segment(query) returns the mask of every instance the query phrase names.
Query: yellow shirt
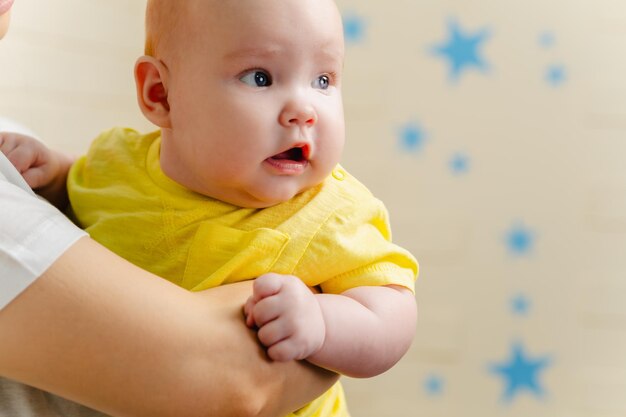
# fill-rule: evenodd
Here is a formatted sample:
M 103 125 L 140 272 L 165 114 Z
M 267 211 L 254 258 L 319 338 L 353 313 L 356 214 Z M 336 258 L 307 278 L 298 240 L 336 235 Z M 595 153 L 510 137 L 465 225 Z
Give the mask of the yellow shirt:
M 73 214 L 80 225 L 96 240 L 135 264 L 187 289 L 197 291 L 229 283 L 251 279 L 268 272 L 296 275 L 311 287 L 316 286 L 323 292 L 337 294 L 354 287 L 393 284 L 413 289 L 418 269 L 417 263 L 409 252 L 391 243 L 387 211 L 381 201 L 374 198 L 367 188 L 338 166 L 323 183 L 298 195 L 289 201 L 264 209 L 242 208 L 190 191 L 167 177 L 160 168 L 159 159 L 161 138 L 159 132 L 143 135 L 133 130 L 117 128 L 106 132 L 96 139 L 88 153 L 72 167 L 68 180 L 68 190 Z M 341 388 L 339 383 L 324 395 L 293 415 L 310 417 L 343 417 L 348 416 Z

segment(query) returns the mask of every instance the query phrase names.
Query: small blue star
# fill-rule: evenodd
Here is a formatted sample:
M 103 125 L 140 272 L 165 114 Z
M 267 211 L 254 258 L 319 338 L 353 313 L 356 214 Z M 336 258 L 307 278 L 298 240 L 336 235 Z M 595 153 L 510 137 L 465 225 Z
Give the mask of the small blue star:
M 456 21 L 451 20 L 448 25 L 449 27 L 449 38 L 447 42 L 435 46 L 432 51 L 435 55 L 438 55 L 448 59 L 450 66 L 450 77 L 452 81 L 457 81 L 462 72 L 468 68 L 475 67 L 484 72 L 487 70 L 487 64 L 479 54 L 478 49 L 489 37 L 488 29 L 483 29 L 473 34 L 466 34 L 462 32 Z
M 555 37 L 553 33 L 549 31 L 544 31 L 546 32 L 541 33 L 539 37 L 539 45 L 545 48 L 549 48 L 555 45 Z
M 557 65 L 553 65 L 548 68 L 545 75 L 546 81 L 553 86 L 558 86 L 564 83 L 566 79 L 566 71 L 564 67 Z
M 458 175 L 467 173 L 469 170 L 469 158 L 466 154 L 459 153 L 454 154 L 449 163 L 452 173 Z
M 442 378 L 436 375 L 430 375 L 424 382 L 424 388 L 427 394 L 431 396 L 437 396 L 442 394 L 444 386 L 444 382 Z
M 343 17 L 344 32 L 345 40 L 349 43 L 357 43 L 363 40 L 365 36 L 365 28 L 366 24 L 363 18 L 354 14 L 350 14 Z
M 551 364 L 550 358 L 546 356 L 533 359 L 527 356 L 524 352 L 524 348 L 521 343 L 514 343 L 512 346 L 511 356 L 508 361 L 498 364 L 492 364 L 489 368 L 491 372 L 503 378 L 506 388 L 503 394 L 503 400 L 507 402 L 511 402 L 519 392 L 525 389 L 539 398 L 543 397 L 545 393 L 538 380 L 538 373 Z
M 422 149 L 426 141 L 426 133 L 421 127 L 414 123 L 409 123 L 401 128 L 400 134 L 400 141 L 402 146 L 408 151 L 416 152 Z
M 530 301 L 525 295 L 519 294 L 511 299 L 511 308 L 514 315 L 526 316 L 529 310 L 530 306 Z
M 518 255 L 522 255 L 526 254 L 530 252 L 533 246 L 534 242 L 534 236 L 532 232 L 520 224 L 513 227 L 506 235 L 506 242 L 509 249 L 511 253 Z

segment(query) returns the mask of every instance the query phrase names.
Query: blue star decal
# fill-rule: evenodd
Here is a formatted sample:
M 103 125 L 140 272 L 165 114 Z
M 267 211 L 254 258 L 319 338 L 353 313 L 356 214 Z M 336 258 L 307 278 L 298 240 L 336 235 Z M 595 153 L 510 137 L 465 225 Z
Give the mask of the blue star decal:
M 529 230 L 522 225 L 521 224 L 517 224 L 507 233 L 506 238 L 506 243 L 510 252 L 516 255 L 522 255 L 527 254 L 531 251 L 534 244 L 535 238 L 533 232 Z
M 400 136 L 400 143 L 403 148 L 408 151 L 415 152 L 420 151 L 423 147 L 426 141 L 427 136 L 425 131 L 418 125 L 414 123 L 408 123 L 401 128 L 399 136 Z
M 346 42 L 351 43 L 357 43 L 363 40 L 365 36 L 365 30 L 366 24 L 363 18 L 354 14 L 348 14 L 343 17 L 344 35 Z
M 469 68 L 474 67 L 485 72 L 488 66 L 479 53 L 479 49 L 489 37 L 488 29 L 483 29 L 473 34 L 467 34 L 463 32 L 456 22 L 452 20 L 449 24 L 449 38 L 447 42 L 442 44 L 437 45 L 431 50 L 434 54 L 444 57 L 449 61 L 450 67 L 450 79 L 454 81 L 458 80 L 462 72 Z
M 519 294 L 511 299 L 511 308 L 514 315 L 525 316 L 527 315 L 530 307 L 530 301 L 525 295 Z
M 523 390 L 528 391 L 540 399 L 546 394 L 539 382 L 539 373 L 545 369 L 551 362 L 550 358 L 546 356 L 535 358 L 531 358 L 525 353 L 524 348 L 521 343 L 514 343 L 512 346 L 511 356 L 508 361 L 498 364 L 492 364 L 489 368 L 491 372 L 501 377 L 505 385 L 503 396 L 504 402 L 510 402 Z
M 461 153 L 457 153 L 452 156 L 449 165 L 451 170 L 453 174 L 457 174 L 458 175 L 467 173 L 469 170 L 469 157 L 466 155 Z
M 443 379 L 440 377 L 435 375 L 431 375 L 425 380 L 424 385 L 424 389 L 428 395 L 433 396 L 437 396 L 443 393 L 444 384 Z
M 548 31 L 545 32 L 541 33 L 539 37 L 539 45 L 545 48 L 549 48 L 555 45 L 555 37 L 553 33 Z
M 547 82 L 553 86 L 558 86 L 564 83 L 566 79 L 566 71 L 564 67 L 559 65 L 551 65 L 547 70 L 545 76 Z

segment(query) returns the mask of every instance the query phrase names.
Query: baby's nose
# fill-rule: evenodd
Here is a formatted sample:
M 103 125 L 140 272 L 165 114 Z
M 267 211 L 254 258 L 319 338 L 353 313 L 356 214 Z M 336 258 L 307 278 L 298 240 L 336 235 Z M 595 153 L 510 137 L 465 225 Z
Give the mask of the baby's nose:
M 311 104 L 294 101 L 287 104 L 281 113 L 280 118 L 280 122 L 284 127 L 295 126 L 312 126 L 316 124 L 317 120 L 317 115 L 315 110 Z

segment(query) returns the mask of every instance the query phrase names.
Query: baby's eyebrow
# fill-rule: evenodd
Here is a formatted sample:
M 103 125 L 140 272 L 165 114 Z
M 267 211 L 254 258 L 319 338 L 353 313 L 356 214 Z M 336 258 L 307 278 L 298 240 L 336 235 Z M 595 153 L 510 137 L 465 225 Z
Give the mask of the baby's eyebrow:
M 344 54 L 342 50 L 332 47 L 327 46 L 325 47 L 321 47 L 316 49 L 316 55 L 322 58 L 334 61 L 343 62 Z
M 246 47 L 229 52 L 224 55 L 224 58 L 228 60 L 234 60 L 244 58 L 254 57 L 259 58 L 271 58 L 280 55 L 282 51 L 281 48 L 275 47 Z
M 344 48 L 343 43 L 339 43 L 333 39 L 324 39 L 317 42 L 311 47 L 311 51 L 315 51 L 315 54 L 321 57 L 329 59 L 336 60 L 343 62 L 345 52 Z
M 271 59 L 287 53 L 288 49 L 278 45 L 264 44 L 262 45 L 250 45 L 229 51 L 224 54 L 224 58 L 227 60 L 233 60 L 249 58 L 262 58 Z M 321 59 L 343 62 L 344 56 L 344 50 L 334 42 L 321 42 L 310 49 L 315 55 Z

